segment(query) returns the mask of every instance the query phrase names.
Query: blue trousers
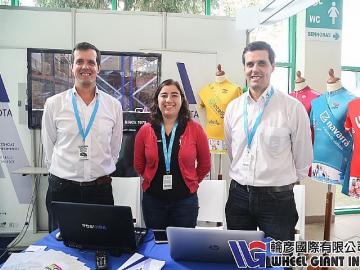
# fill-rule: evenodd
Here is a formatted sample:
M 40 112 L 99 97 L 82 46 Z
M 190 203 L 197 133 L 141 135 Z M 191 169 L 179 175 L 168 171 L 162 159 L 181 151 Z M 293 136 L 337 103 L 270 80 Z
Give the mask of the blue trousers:
M 198 198 L 196 193 L 187 198 L 173 202 L 169 202 L 161 200 L 145 192 L 143 192 L 142 207 L 145 224 L 147 228 L 158 229 L 165 229 L 169 226 L 180 227 L 195 227 L 197 219 L 199 206 L 198 205 Z
M 236 181 L 232 180 L 229 191 L 229 195 L 225 210 L 228 229 L 237 230 L 255 230 L 258 228 L 263 231 L 267 237 L 271 237 L 277 240 L 294 240 L 295 230 L 295 226 L 298 219 L 298 215 L 294 199 L 294 195 L 292 190 L 277 192 L 263 191 L 259 192 L 255 190 L 247 189 L 247 187 L 239 184 Z

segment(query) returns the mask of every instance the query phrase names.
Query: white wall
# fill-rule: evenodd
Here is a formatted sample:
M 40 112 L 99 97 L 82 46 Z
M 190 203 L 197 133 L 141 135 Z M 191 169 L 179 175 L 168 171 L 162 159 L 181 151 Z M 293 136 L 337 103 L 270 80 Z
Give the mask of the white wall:
M 135 13 L 129 12 L 93 11 L 83 11 L 76 11 L 75 32 L 75 43 L 86 41 L 92 43 L 101 50 L 116 51 L 138 51 L 144 48 L 162 48 L 162 41 L 163 33 L 162 29 L 163 17 L 160 13 Z
M 47 48 L 68 49 L 72 47 L 71 24 L 72 26 L 71 13 L 68 11 L 49 11 L 45 12 L 34 9 L 22 9 L 0 8 L 0 48 Z

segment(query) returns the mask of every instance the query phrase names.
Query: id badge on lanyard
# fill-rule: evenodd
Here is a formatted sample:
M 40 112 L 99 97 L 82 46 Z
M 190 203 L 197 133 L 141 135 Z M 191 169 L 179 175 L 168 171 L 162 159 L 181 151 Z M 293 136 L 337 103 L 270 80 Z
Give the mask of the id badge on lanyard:
M 250 149 L 247 148 L 244 153 L 242 157 L 241 162 L 243 168 L 249 170 L 250 168 L 250 166 L 252 158 L 252 154 L 250 150 Z
M 163 190 L 171 190 L 172 188 L 172 175 L 164 175 L 163 178 Z
M 77 105 L 75 95 L 73 92 L 72 99 L 72 103 L 74 111 L 75 116 L 77 123 L 80 135 L 82 136 L 83 142 L 84 143 L 79 146 L 78 145 L 79 150 L 78 155 L 79 156 L 79 160 L 88 160 L 89 158 L 89 153 L 88 149 L 89 149 L 88 145 L 85 144 L 85 140 L 90 131 L 91 128 L 94 122 L 95 116 L 98 110 L 99 104 L 99 100 L 97 97 L 93 111 L 91 115 L 90 120 L 87 126 L 85 131 L 83 130 Z
M 244 129 L 245 135 L 246 133 L 247 144 L 246 148 L 241 160 L 241 164 L 244 169 L 250 170 L 250 165 L 253 158 L 253 155 L 251 151 L 251 144 L 255 134 L 258 128 L 263 115 L 263 113 L 271 98 L 274 92 L 273 88 L 271 88 L 266 98 L 264 106 L 258 115 L 255 120 L 255 122 L 250 132 L 249 130 L 248 119 L 247 104 L 247 100 L 245 97 L 244 102 L 244 115 L 243 119 Z
M 167 147 L 166 143 L 165 132 L 165 128 L 163 124 L 161 126 L 161 133 L 162 139 L 163 149 L 165 164 L 166 173 L 163 177 L 163 190 L 170 190 L 173 188 L 172 179 L 172 175 L 170 174 L 171 162 L 171 158 L 172 148 L 174 143 L 175 135 L 178 124 L 178 122 L 176 122 L 173 127 L 171 133 L 170 141 L 169 143 L 169 147 Z
M 79 159 L 82 160 L 88 160 L 88 145 L 85 145 L 85 143 L 83 144 L 78 147 L 79 149 Z

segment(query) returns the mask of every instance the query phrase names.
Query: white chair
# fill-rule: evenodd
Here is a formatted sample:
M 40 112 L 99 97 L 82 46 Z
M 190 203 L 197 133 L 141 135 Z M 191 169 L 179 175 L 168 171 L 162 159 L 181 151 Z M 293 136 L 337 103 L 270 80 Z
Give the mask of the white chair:
M 227 186 L 225 180 L 203 180 L 200 184 L 197 192 L 199 201 L 199 208 L 198 221 L 215 222 L 221 222 L 223 226 L 219 227 L 222 229 L 226 229 L 225 210 L 225 206 L 227 198 Z M 200 226 L 197 226 L 198 229 Z
M 114 201 L 114 205 L 126 206 L 130 206 L 132 210 L 132 216 L 136 219 L 135 226 L 142 227 L 143 224 L 141 206 L 141 193 L 142 195 L 140 184 L 141 184 L 140 177 L 112 177 L 113 181 L 112 182 Z
M 295 240 L 305 240 L 305 185 L 295 185 L 293 190 L 294 194 L 294 197 L 299 218 L 295 228 L 296 229 Z

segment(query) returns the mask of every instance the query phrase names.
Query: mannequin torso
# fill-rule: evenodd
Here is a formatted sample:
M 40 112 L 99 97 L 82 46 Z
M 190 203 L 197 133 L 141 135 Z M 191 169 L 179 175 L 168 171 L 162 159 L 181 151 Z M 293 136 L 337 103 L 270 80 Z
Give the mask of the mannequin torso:
M 350 171 L 350 178 L 348 182 L 345 181 L 343 187 L 342 192 L 347 195 L 354 198 L 360 199 L 360 139 L 360 98 L 358 98 L 353 100 L 348 104 L 348 108 L 347 115 L 345 123 L 345 130 L 353 134 L 354 144 L 353 154 L 352 157 Z
M 329 73 L 330 77 L 327 83 L 327 91 L 323 93 L 320 97 L 312 101 L 312 108 L 310 118 L 312 127 L 314 128 L 314 160 L 312 166 L 312 175 L 314 179 L 330 184 L 342 184 L 344 180 L 345 172 L 351 158 L 352 146 L 352 138 L 344 129 L 344 123 L 348 104 L 354 97 L 351 93 L 341 86 L 340 79 L 332 80 L 336 78 Z
M 206 132 L 209 139 L 224 140 L 224 115 L 227 105 L 234 99 L 241 95 L 242 91 L 240 87 L 237 86 L 231 82 L 226 78 L 225 73 L 221 70 L 221 66 L 218 64 L 218 72 L 216 73 L 215 82 L 210 84 L 205 85 L 199 92 L 199 96 L 201 101 L 200 105 L 205 108 L 206 112 Z
M 304 106 L 308 114 L 310 114 L 311 108 L 311 101 L 321 95 L 315 91 L 308 86 L 303 77 L 301 77 L 301 73 L 299 70 L 297 73 L 297 78 L 295 81 L 294 91 L 289 94 L 294 97 L 301 102 Z
M 294 88 L 294 92 L 296 92 L 300 91 L 306 87 L 307 86 L 306 82 L 298 82 L 300 83 L 295 83 Z

